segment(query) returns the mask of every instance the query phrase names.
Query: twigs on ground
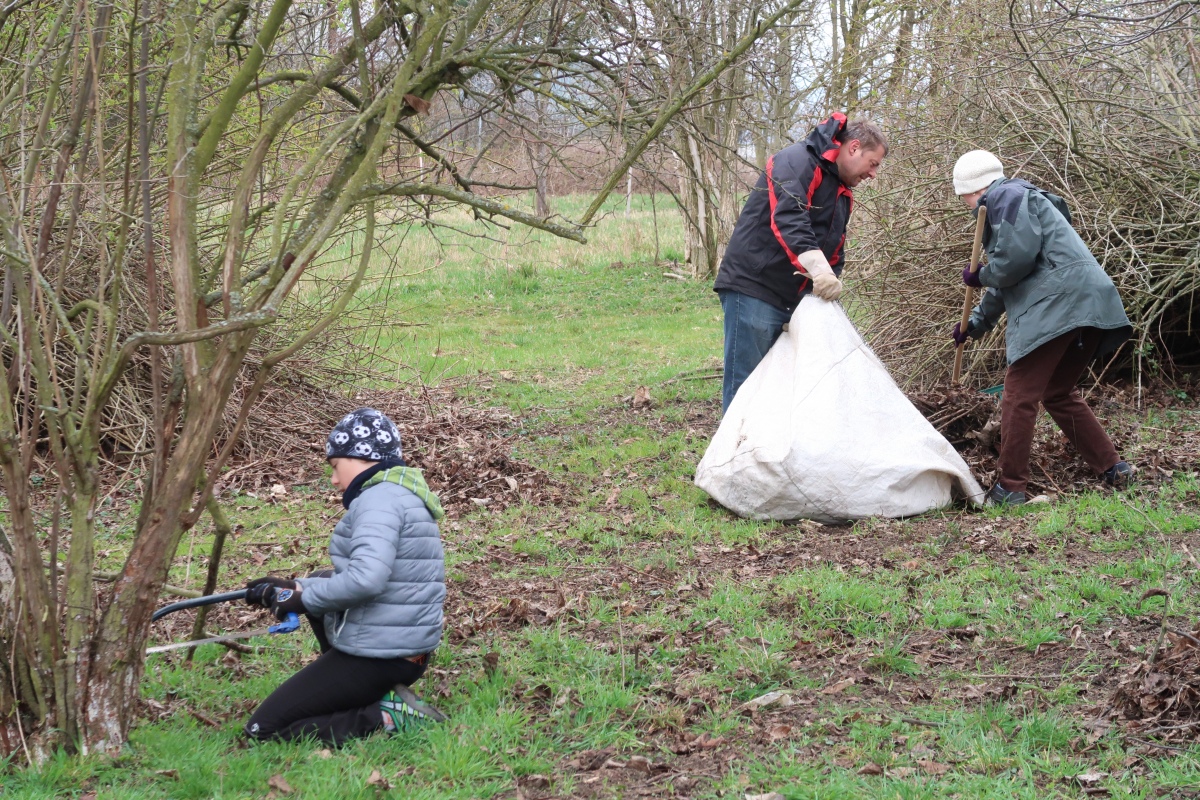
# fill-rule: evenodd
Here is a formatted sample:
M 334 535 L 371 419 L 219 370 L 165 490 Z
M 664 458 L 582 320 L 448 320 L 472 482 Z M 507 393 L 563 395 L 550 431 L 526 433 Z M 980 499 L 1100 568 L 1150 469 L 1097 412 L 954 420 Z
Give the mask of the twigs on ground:
M 1162 634 L 1172 637 L 1173 641 L 1164 649 L 1157 649 L 1122 676 L 1110 700 L 1097 722 L 1102 725 L 1115 723 L 1121 727 L 1130 741 L 1164 749 L 1174 749 L 1168 742 L 1190 743 L 1196 739 L 1196 731 L 1200 726 L 1200 631 L 1184 632 L 1163 624 Z M 1141 737 L 1154 737 L 1157 741 L 1148 741 Z
M 999 401 L 994 396 L 969 388 L 947 386 L 939 390 L 909 391 L 908 397 L 929 422 L 952 443 L 982 482 L 995 474 L 1001 428 L 999 424 Z M 1093 394 L 1092 403 L 1107 417 L 1106 426 L 1123 457 L 1139 468 L 1138 481 L 1151 484 L 1179 471 L 1187 472 L 1195 468 L 1195 452 L 1200 446 L 1200 433 L 1180 429 L 1158 441 L 1144 434 L 1156 430 L 1140 424 L 1135 409 L 1134 393 L 1130 389 L 1101 384 Z M 1031 491 L 1061 493 L 1095 488 L 1100 478 L 1079 456 L 1056 425 L 1044 415 L 1039 420 L 1035 435 L 1033 464 L 1036 469 L 1030 485 Z M 1169 393 L 1159 391 L 1146 394 L 1148 403 L 1179 409 L 1184 404 Z M 1121 496 L 1121 502 L 1144 518 L 1147 525 L 1161 535 L 1161 531 L 1153 518 Z M 1129 413 L 1114 414 L 1119 409 Z

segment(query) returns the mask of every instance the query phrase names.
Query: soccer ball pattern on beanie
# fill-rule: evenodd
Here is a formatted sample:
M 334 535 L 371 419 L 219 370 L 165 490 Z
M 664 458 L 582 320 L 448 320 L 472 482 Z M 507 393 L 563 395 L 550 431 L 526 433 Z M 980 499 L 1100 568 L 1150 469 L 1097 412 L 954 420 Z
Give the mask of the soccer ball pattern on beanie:
M 360 408 L 348 414 L 340 420 L 328 437 L 326 445 L 326 458 L 354 458 L 371 461 L 399 460 L 402 454 L 400 433 L 393 422 L 380 411 L 370 408 Z

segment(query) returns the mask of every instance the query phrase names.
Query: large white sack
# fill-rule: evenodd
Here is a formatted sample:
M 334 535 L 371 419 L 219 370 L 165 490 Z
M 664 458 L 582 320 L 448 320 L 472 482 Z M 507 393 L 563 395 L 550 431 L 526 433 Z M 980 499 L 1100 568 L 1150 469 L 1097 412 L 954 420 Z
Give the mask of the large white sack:
M 961 457 L 908 400 L 839 306 L 808 295 L 800 302 L 785 331 L 736 394 L 696 471 L 695 483 L 719 503 L 742 517 L 783 520 L 805 518 L 830 522 L 874 516 L 904 517 L 948 505 L 956 495 L 980 502 L 984 492 Z

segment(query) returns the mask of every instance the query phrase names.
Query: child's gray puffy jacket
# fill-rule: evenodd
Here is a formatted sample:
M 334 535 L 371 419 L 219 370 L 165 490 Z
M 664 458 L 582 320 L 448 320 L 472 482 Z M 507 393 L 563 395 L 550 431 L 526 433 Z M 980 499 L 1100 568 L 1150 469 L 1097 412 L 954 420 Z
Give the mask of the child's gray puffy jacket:
M 387 480 L 368 485 L 352 502 L 334 530 L 329 547 L 336 573 L 332 578 L 301 578 L 303 604 L 310 614 L 323 616 L 329 642 L 337 649 L 348 654 L 377 658 L 409 657 L 429 652 L 438 646 L 442 634 L 445 591 L 444 556 L 438 528 L 425 502 L 409 489 Z

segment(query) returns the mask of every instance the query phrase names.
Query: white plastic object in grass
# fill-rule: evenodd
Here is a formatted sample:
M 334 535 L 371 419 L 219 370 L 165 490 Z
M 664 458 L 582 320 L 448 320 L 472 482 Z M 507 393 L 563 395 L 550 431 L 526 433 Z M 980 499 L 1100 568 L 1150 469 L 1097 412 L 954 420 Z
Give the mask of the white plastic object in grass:
M 696 471 L 695 483 L 720 504 L 742 517 L 779 520 L 802 519 L 837 522 L 874 516 L 905 517 L 943 507 L 960 497 L 979 504 L 985 493 L 960 455 L 911 403 L 838 305 L 809 295 L 801 301 L 784 332 L 736 394 Z

